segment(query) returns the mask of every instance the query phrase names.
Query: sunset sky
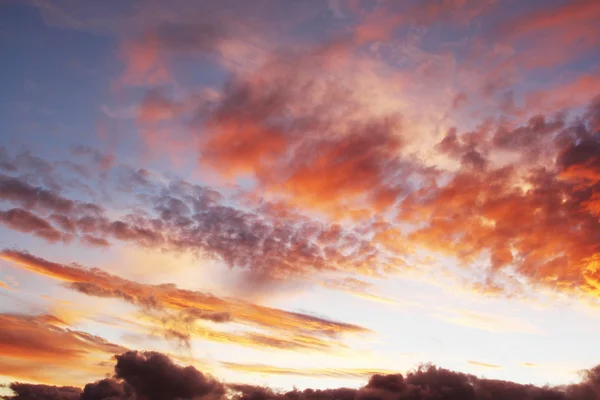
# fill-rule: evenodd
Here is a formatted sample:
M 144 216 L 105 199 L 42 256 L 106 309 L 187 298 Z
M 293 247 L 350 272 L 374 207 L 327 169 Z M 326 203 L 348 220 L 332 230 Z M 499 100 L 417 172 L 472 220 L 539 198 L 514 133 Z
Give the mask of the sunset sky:
M 373 374 L 404 373 L 424 363 L 475 376 L 536 385 L 566 385 L 581 382 L 581 372 L 600 363 L 600 0 L 101 0 L 4 0 L 0 10 L 0 385 L 13 382 L 78 387 L 113 375 L 115 357 L 130 350 L 162 352 L 178 365 L 189 365 L 224 382 L 282 389 L 362 388 Z

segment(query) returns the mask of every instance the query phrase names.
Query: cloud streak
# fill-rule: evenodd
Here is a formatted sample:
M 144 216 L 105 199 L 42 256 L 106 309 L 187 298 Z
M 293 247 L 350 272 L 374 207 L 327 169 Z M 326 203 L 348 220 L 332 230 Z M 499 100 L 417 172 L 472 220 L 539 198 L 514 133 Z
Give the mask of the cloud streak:
M 122 353 L 126 348 L 85 332 L 65 328 L 66 324 L 56 317 L 49 315 L 29 316 L 17 314 L 0 314 L 0 375 L 28 380 L 58 383 L 77 382 L 84 382 L 92 376 L 96 376 L 105 372 L 105 368 L 94 364 L 94 360 L 98 363 L 105 360 L 114 354 Z
M 220 341 L 229 341 L 243 345 L 263 346 L 287 349 L 302 348 L 316 350 L 324 350 L 335 349 L 342 334 L 360 334 L 369 333 L 368 329 L 360 326 L 257 305 L 239 300 L 219 298 L 211 294 L 181 289 L 172 284 L 156 285 L 143 284 L 121 278 L 96 269 L 88 269 L 78 266 L 69 266 L 51 262 L 26 253 L 13 250 L 5 250 L 0 253 L 3 259 L 25 269 L 66 283 L 69 288 L 90 296 L 116 298 L 135 305 L 147 313 L 151 321 L 164 328 L 166 333 L 185 342 L 189 341 L 191 335 L 209 340 Z M 196 325 L 201 321 L 207 321 L 218 324 L 234 323 L 247 325 L 262 329 L 266 334 L 248 332 L 239 334 L 219 331 L 208 326 Z

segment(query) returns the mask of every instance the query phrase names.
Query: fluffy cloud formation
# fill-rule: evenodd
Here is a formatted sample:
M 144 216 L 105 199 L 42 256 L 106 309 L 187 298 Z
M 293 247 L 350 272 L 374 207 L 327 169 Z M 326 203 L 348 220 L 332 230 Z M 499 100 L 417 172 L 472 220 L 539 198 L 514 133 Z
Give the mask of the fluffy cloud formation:
M 496 130 L 467 133 L 458 138 L 453 130 L 440 143 L 440 150 L 461 160 L 463 167 L 445 184 L 432 184 L 410 194 L 401 203 L 398 221 L 407 222 L 427 221 L 424 225 L 409 234 L 407 238 L 437 251 L 451 255 L 469 263 L 482 254 L 488 254 L 491 265 L 490 277 L 505 269 L 514 268 L 518 275 L 529 279 L 530 283 L 550 286 L 560 290 L 598 293 L 597 246 L 595 239 L 600 231 L 600 221 L 594 211 L 595 201 L 597 152 L 598 130 L 597 121 L 599 107 L 597 101 L 590 105 L 584 116 L 570 121 L 563 119 L 548 120 L 542 116 L 533 117 L 526 125 L 509 130 L 500 127 Z M 493 156 L 500 151 L 512 153 L 513 164 L 498 163 Z
M 34 186 L 24 179 L 6 175 L 0 177 L 4 189 L 0 198 L 19 207 L 1 211 L 0 220 L 7 227 L 38 236 L 50 242 L 78 240 L 92 246 L 109 246 L 113 240 L 181 252 L 194 252 L 224 261 L 228 266 L 244 268 L 261 279 L 292 279 L 325 272 L 341 272 L 383 276 L 392 271 L 399 271 L 419 249 L 425 248 L 436 254 L 453 257 L 468 269 L 477 258 L 486 257 L 490 268 L 477 272 L 485 278 L 472 283 L 490 293 L 523 292 L 517 281 L 515 287 L 505 287 L 504 277 L 508 273 L 524 279 L 525 283 L 578 294 L 598 295 L 599 283 L 596 237 L 600 229 L 597 189 L 600 176 L 598 134 L 600 104 L 597 99 L 575 118 L 567 114 L 537 115 L 520 124 L 501 123 L 481 125 L 472 131 L 462 132 L 452 128 L 435 146 L 435 151 L 459 164 L 455 170 L 428 169 L 413 161 L 404 163 L 396 155 L 393 162 L 378 153 L 372 161 L 384 161 L 387 178 L 410 171 L 414 183 L 395 193 L 383 209 L 372 208 L 375 218 L 352 225 L 332 215 L 324 219 L 306 218 L 287 202 L 250 201 L 250 206 L 232 207 L 228 198 L 210 188 L 172 179 L 165 184 L 147 170 L 124 169 L 119 178 L 144 202 L 120 218 L 109 218 L 106 210 L 92 203 L 70 199 L 42 186 Z M 353 152 L 339 142 L 329 149 L 342 149 L 343 162 L 335 162 L 336 166 L 367 160 L 359 169 L 368 172 L 369 143 L 379 136 L 376 129 L 363 136 L 366 140 Z M 368 193 L 366 186 L 379 188 L 379 178 L 358 180 L 357 193 Z M 238 101 L 223 100 L 224 110 L 248 110 L 248 105 L 236 105 Z M 305 175 L 311 179 L 331 175 L 324 171 Z M 269 174 L 285 169 L 271 165 L 264 170 Z M 302 192 L 313 197 L 319 191 L 303 187 Z M 331 204 L 337 204 L 336 195 L 324 194 Z M 262 155 L 249 163 L 260 168 Z M 251 148 L 265 149 L 256 145 L 263 140 L 255 137 Z M 311 154 L 319 154 L 322 139 L 316 139 L 319 144 Z M 345 178 L 340 180 L 341 187 L 350 188 Z M 258 118 L 261 113 L 250 113 L 247 118 Z M 286 152 L 280 149 L 272 153 L 278 157 Z M 299 175 L 286 172 L 286 180 Z M 350 198 L 351 194 L 339 192 L 341 197 Z M 328 183 L 322 187 L 330 189 L 336 186 Z M 296 152 L 303 146 L 290 145 Z M 253 99 L 253 93 L 239 99 Z M 344 140 L 355 140 L 344 134 Z M 263 173 L 253 170 L 258 178 Z M 285 189 L 297 199 L 301 197 Z
M 221 99 L 208 118 L 200 149 L 201 162 L 211 166 L 224 175 L 250 173 L 257 178 L 265 191 L 283 194 L 296 205 L 335 213 L 372 212 L 370 208 L 385 209 L 406 189 L 400 182 L 407 180 L 414 171 L 400 161 L 399 154 L 404 140 L 401 135 L 402 124 L 399 114 L 377 114 L 363 104 L 362 94 L 346 88 L 343 80 L 333 72 L 352 64 L 346 43 L 336 43 L 308 52 L 285 54 L 254 73 L 236 78 L 226 87 Z
M 463 399 L 481 400 L 490 399 L 504 400 L 513 399 L 591 400 L 598 397 L 600 389 L 599 367 L 586 371 L 582 383 L 559 387 L 540 387 L 503 381 L 485 379 L 429 365 L 422 366 L 404 376 L 400 374 L 374 374 L 366 385 L 358 389 L 343 388 L 320 390 L 306 389 L 302 391 L 277 392 L 265 387 L 224 383 L 204 374 L 191 366 L 183 367 L 174 363 L 166 356 L 160 353 L 130 351 L 117 356 L 113 377 L 87 384 L 83 390 L 71 387 L 62 387 L 16 383 L 9 385 L 16 395 L 6 397 L 7 400 L 30 400 L 35 399 L 70 400 L 77 399 L 86 400 L 131 399 L 166 400 L 219 399 L 254 400 L 294 400 L 329 399 L 360 400 L 413 399 L 417 400 L 434 399 L 444 400 Z
M 0 199 L 21 206 L 1 212 L 0 223 L 10 228 L 35 235 L 50 242 L 78 240 L 87 245 L 105 247 L 113 240 L 128 242 L 144 247 L 162 248 L 173 251 L 200 253 L 205 256 L 220 259 L 230 266 L 250 269 L 259 276 L 281 279 L 291 275 L 303 275 L 311 270 L 329 271 L 348 270 L 371 274 L 382 268 L 390 267 L 395 257 L 376 248 L 361 234 L 351 229 L 343 229 L 337 224 L 324 223 L 299 215 L 292 215 L 283 220 L 258 211 L 253 212 L 225 205 L 226 200 L 218 191 L 176 179 L 165 185 L 153 181 L 146 170 L 129 170 L 121 178 L 129 188 L 133 187 L 151 208 L 129 213 L 120 219 L 111 219 L 104 208 L 95 204 L 73 200 L 17 178 L 2 175 L 0 181 L 7 189 L 0 194 Z

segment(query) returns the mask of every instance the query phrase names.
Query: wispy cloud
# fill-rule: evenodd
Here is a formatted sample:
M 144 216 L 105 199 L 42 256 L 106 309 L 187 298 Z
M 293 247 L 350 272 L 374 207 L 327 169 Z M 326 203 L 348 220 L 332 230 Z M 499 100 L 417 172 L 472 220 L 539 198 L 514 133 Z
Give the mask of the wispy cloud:
M 447 309 L 440 313 L 434 315 L 443 320 L 455 324 L 466 326 L 472 328 L 495 332 L 512 332 L 532 334 L 543 334 L 541 330 L 529 321 L 517 317 L 511 316 L 495 315 L 491 313 L 486 313 L 476 312 L 465 309 Z
M 4 376 L 20 379 L 54 383 L 82 383 L 106 372 L 106 369 L 96 363 L 110 359 L 111 354 L 117 354 L 127 350 L 122 346 L 109 342 L 97 336 L 81 331 L 70 330 L 60 319 L 50 315 L 31 316 L 15 314 L 0 314 L 0 346 L 1 352 L 0 373 Z
M 321 350 L 327 350 L 338 345 L 338 336 L 348 333 L 369 333 L 368 329 L 360 326 L 256 305 L 239 300 L 220 298 L 208 293 L 180 289 L 171 284 L 157 285 L 147 285 L 128 280 L 94 269 L 58 264 L 22 252 L 11 250 L 4 250 L 1 254 L 2 258 L 23 268 L 67 283 L 67 287 L 89 296 L 117 298 L 137 306 L 147 313 L 147 319 L 162 328 L 169 337 L 188 342 L 190 333 L 208 340 L 238 343 L 242 345 L 266 346 L 280 348 L 301 348 Z M 269 334 L 251 333 L 234 333 L 220 332 L 210 328 L 195 326 L 200 321 L 225 324 L 229 323 L 246 324 L 265 330 Z
M 497 369 L 501 368 L 501 366 L 494 364 L 484 363 L 486 362 L 474 361 L 470 360 L 469 359 L 468 364 L 480 367 L 487 368 Z
M 256 374 L 267 375 L 286 375 L 305 376 L 339 378 L 356 378 L 367 377 L 376 374 L 393 374 L 395 371 L 381 369 L 355 368 L 303 368 L 286 368 L 263 364 L 242 364 L 230 362 L 222 362 L 221 364 L 228 369 Z

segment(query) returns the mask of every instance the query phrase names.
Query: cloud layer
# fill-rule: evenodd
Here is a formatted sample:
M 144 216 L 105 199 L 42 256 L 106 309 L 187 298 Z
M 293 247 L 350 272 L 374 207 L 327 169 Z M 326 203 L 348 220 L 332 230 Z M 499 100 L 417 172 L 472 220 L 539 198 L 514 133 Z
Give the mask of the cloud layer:
M 600 388 L 599 367 L 586 371 L 581 383 L 559 387 L 540 387 L 503 381 L 484 379 L 430 365 L 424 365 L 404 376 L 400 374 L 372 375 L 366 385 L 358 389 L 342 388 L 322 390 L 305 389 L 286 392 L 274 391 L 266 387 L 223 383 L 191 366 L 184 367 L 176 364 L 165 355 L 155 352 L 144 352 L 130 351 L 114 357 L 116 360 L 113 377 L 87 384 L 83 390 L 77 388 L 15 383 L 8 385 L 15 395 L 6 397 L 11 400 L 47 399 L 52 400 L 100 400 L 137 399 L 160 400 L 227 399 L 249 400 L 276 399 L 288 400 L 309 399 L 353 400 L 364 399 L 384 400 L 389 399 L 437 399 L 441 400 L 466 399 L 495 399 L 500 400 L 517 399 L 590 400 L 598 397 Z

